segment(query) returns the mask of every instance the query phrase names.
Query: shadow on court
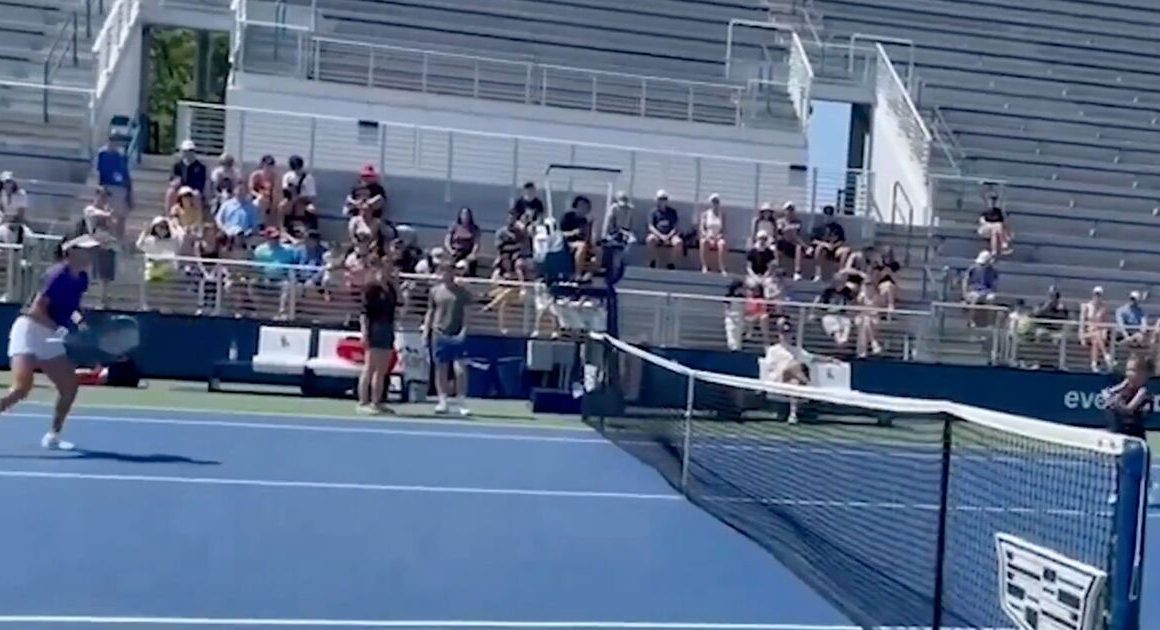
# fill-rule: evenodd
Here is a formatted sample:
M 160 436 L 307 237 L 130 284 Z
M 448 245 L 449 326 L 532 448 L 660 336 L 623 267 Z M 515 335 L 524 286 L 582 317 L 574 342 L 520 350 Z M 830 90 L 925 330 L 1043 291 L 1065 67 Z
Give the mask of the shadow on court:
M 147 454 L 136 454 L 111 451 L 77 449 L 73 451 L 61 451 L 37 454 L 0 454 L 0 459 L 19 460 L 63 460 L 111 461 L 127 463 L 148 464 L 181 464 L 205 466 L 214 466 L 221 465 L 221 461 L 192 458 L 180 455 L 159 453 Z

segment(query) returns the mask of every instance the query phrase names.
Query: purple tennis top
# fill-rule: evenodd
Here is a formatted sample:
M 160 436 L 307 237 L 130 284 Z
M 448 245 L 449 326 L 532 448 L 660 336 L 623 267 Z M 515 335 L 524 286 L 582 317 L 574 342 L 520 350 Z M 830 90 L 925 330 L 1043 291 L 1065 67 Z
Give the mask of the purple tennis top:
M 58 263 L 49 268 L 45 274 L 41 294 L 48 299 L 48 315 L 58 326 L 69 327 L 73 325 L 72 317 L 75 312 L 79 310 L 82 298 L 89 286 L 88 274 L 84 271 L 74 274 L 65 263 Z

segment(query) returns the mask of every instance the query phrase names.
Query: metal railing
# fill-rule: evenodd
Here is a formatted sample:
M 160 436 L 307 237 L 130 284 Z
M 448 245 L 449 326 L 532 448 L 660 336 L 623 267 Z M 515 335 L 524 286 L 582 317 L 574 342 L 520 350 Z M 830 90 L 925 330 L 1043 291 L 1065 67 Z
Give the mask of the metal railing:
M 370 87 L 616 114 L 739 126 L 746 120 L 743 111 L 748 90 L 746 85 L 700 81 L 575 67 L 391 45 L 376 44 L 317 36 L 304 26 L 248 20 L 240 23 L 244 42 L 239 67 L 243 70 Z
M 665 188 L 674 201 L 701 202 L 712 192 L 719 192 L 728 206 L 755 208 L 765 201 L 783 198 L 791 183 L 793 165 L 781 162 L 550 139 L 369 120 L 207 104 L 183 102 L 178 107 L 178 137 L 190 137 L 208 154 L 227 151 L 240 161 L 254 162 L 263 154 L 302 155 L 309 165 L 323 165 L 329 169 L 356 169 L 369 162 L 394 175 L 443 183 L 446 201 L 452 199 L 455 184 L 483 184 L 517 188 L 525 181 L 540 179 L 547 164 L 595 164 L 621 170 L 622 188 L 635 198 L 650 199 L 657 188 Z M 590 190 L 578 181 L 576 192 L 603 194 L 603 183 Z M 807 199 L 794 199 L 804 205 Z
M 70 58 L 74 68 L 79 65 L 79 55 L 78 42 L 79 32 L 78 14 L 74 11 L 69 19 L 62 23 L 45 56 L 43 67 L 43 84 L 48 85 L 53 85 L 57 70 Z M 46 95 L 44 108 L 46 112 L 48 107 Z
M 4 95 L 9 99 L 4 115 L 14 117 L 23 114 L 27 114 L 40 122 L 46 124 L 57 124 L 61 122 L 53 106 L 78 99 L 85 102 L 86 106 L 81 108 L 79 123 L 85 128 L 78 130 L 78 135 L 82 135 L 92 125 L 93 97 L 94 93 L 92 89 L 58 85 L 49 85 L 0 79 L 0 95 Z M 25 103 L 30 109 L 26 113 L 19 103 Z

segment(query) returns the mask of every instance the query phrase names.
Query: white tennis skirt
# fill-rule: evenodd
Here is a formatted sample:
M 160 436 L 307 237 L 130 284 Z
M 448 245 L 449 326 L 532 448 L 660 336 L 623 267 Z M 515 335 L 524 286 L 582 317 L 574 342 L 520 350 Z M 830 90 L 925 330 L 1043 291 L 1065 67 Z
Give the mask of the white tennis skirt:
M 40 360 L 49 360 L 65 355 L 66 351 L 64 341 L 67 330 L 63 328 L 53 329 L 23 315 L 16 319 L 11 328 L 9 335 L 8 354 L 9 358 L 21 355 L 31 355 Z

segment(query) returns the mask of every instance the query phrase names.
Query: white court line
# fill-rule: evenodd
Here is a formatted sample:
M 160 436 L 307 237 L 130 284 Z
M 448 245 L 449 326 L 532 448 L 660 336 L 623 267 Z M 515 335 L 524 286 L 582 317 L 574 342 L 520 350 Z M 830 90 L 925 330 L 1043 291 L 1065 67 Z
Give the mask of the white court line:
M 374 434 L 459 439 L 589 444 L 611 445 L 604 437 L 576 437 L 504 433 L 472 432 L 448 430 L 429 430 L 376 427 L 328 426 L 304 424 L 290 424 L 266 422 L 249 422 L 214 420 L 161 418 L 125 416 L 74 415 L 69 418 L 74 420 L 152 425 L 182 425 L 227 428 L 294 431 L 344 434 Z M 12 413 L 5 416 L 43 419 L 43 414 Z M 485 429 L 488 425 L 478 423 L 473 425 Z
M 623 499 L 653 501 L 684 501 L 684 496 L 677 494 L 588 491 L 535 489 L 385 484 L 273 480 L 234 478 L 190 477 L 147 475 L 107 474 L 5 470 L 0 470 L 0 478 L 46 479 L 125 482 L 162 483 L 196 485 L 242 486 L 251 487 L 365 491 L 380 492 L 524 496 L 590 499 Z
M 751 623 L 651 622 L 629 621 L 538 621 L 464 620 L 373 620 L 250 618 L 170 617 L 67 616 L 60 615 L 0 615 L 0 624 L 150 625 L 155 626 L 180 625 L 189 626 L 309 627 L 367 628 L 421 628 L 568 629 L 609 630 L 619 628 L 634 630 L 654 629 L 661 630 L 862 630 L 862 626 L 813 624 Z M 874 630 L 930 630 L 920 626 L 882 626 Z M 944 628 L 944 630 L 1011 630 L 1004 628 Z

